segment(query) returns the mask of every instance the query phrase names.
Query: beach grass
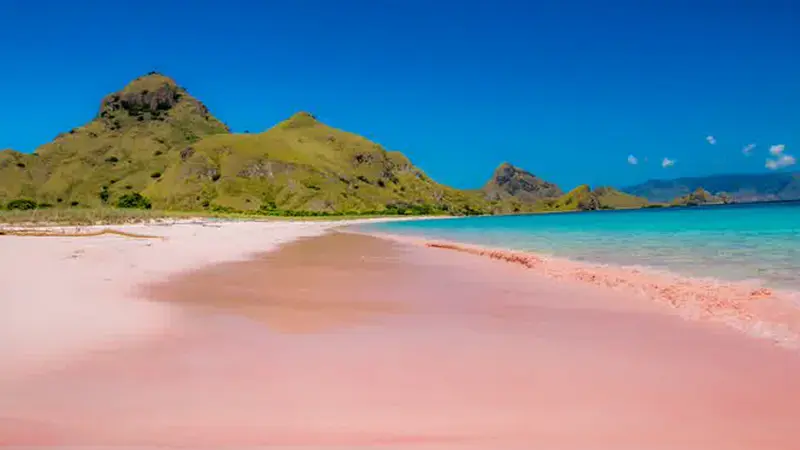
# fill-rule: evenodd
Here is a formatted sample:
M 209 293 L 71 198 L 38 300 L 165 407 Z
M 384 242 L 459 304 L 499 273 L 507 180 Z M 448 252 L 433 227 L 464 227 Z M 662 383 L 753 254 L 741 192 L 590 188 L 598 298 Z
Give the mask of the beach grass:
M 106 225 L 115 225 L 143 223 L 161 220 L 215 219 L 234 220 L 263 221 L 331 221 L 373 218 L 396 217 L 399 215 L 373 214 L 353 214 L 333 215 L 299 216 L 286 215 L 284 216 L 234 212 L 196 211 L 180 211 L 112 208 L 49 208 L 26 210 L 0 210 L 0 225 L 25 226 L 48 226 L 52 225 L 73 226 Z
M 44 209 L 18 210 L 0 210 L 0 224 L 17 225 L 88 225 L 137 223 L 146 222 L 158 219 L 173 219 L 197 217 L 197 213 L 134 209 L 100 208 L 48 208 Z

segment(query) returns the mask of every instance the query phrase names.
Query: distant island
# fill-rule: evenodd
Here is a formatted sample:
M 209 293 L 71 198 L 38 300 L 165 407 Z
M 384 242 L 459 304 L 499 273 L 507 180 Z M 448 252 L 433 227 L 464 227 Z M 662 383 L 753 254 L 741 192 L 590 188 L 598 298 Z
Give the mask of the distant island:
M 298 216 L 308 215 L 421 214 L 471 215 L 600 210 L 683 204 L 682 198 L 704 187 L 716 193 L 723 189 L 734 202 L 744 198 L 800 198 L 800 183 L 797 175 L 740 176 L 723 184 L 718 178 L 653 181 L 621 191 L 611 187 L 579 186 L 566 194 L 557 186 L 507 162 L 499 165 L 482 189 L 460 190 L 435 182 L 399 151 L 389 151 L 364 137 L 328 126 L 306 111 L 297 113 L 262 133 L 234 133 L 201 102 L 170 78 L 155 72 L 135 79 L 124 88 L 103 98 L 97 116 L 85 125 L 69 130 L 30 154 L 9 150 L 0 151 L 0 207 L 7 209 L 66 208 L 127 208 Z M 742 180 L 757 184 L 752 190 Z M 738 179 L 740 188 L 731 187 Z
M 679 197 L 670 202 L 670 206 L 697 206 L 706 205 L 725 204 L 732 203 L 732 199 L 728 196 L 726 194 L 714 195 L 704 189 L 699 187 L 693 192 L 685 196 Z
M 728 202 L 739 203 L 790 200 L 800 200 L 800 172 L 774 172 L 776 173 L 713 175 L 702 177 L 689 177 L 666 180 L 651 180 L 641 184 L 621 189 L 626 193 L 643 197 L 652 202 L 668 203 L 689 195 L 701 189 L 715 196 L 728 198 Z

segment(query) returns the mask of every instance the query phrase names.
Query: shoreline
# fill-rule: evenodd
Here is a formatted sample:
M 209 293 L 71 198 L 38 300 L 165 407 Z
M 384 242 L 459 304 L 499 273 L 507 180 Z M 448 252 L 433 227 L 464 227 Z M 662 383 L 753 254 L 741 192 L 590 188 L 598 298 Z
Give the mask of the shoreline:
M 504 248 L 498 248 L 463 242 L 381 232 L 365 231 L 344 227 L 338 232 L 366 235 L 428 248 L 435 250 L 447 250 L 483 257 L 516 265 L 552 279 L 593 285 L 599 288 L 636 295 L 662 305 L 687 320 L 721 323 L 752 337 L 769 340 L 778 345 L 794 349 L 800 349 L 800 292 L 772 289 L 746 281 L 731 281 L 708 277 L 693 277 L 643 266 L 626 266 L 609 263 L 593 263 Z

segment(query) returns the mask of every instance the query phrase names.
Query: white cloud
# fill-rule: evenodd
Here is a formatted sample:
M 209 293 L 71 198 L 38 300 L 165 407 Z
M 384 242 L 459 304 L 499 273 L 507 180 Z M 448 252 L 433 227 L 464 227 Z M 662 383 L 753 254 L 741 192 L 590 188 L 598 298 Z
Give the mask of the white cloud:
M 675 164 L 675 160 L 672 160 L 666 157 L 664 157 L 662 161 L 662 167 L 665 168 L 671 167 Z
M 771 170 L 774 170 L 793 165 L 797 162 L 794 156 L 786 154 L 781 154 L 779 158 L 775 159 L 766 159 L 765 167 Z
M 782 154 L 785 148 L 785 144 L 780 144 L 776 145 L 772 145 L 769 150 L 769 153 L 775 156 Z
M 712 145 L 715 145 L 717 142 L 715 137 L 711 135 L 709 135 L 705 138 L 708 143 Z
M 756 146 L 757 145 L 752 143 L 747 145 L 742 149 L 742 153 L 749 156 L 751 154 L 752 150 L 754 150 Z
M 633 155 L 629 155 L 627 159 L 628 163 L 632 165 L 637 165 L 638 163 L 638 159 Z

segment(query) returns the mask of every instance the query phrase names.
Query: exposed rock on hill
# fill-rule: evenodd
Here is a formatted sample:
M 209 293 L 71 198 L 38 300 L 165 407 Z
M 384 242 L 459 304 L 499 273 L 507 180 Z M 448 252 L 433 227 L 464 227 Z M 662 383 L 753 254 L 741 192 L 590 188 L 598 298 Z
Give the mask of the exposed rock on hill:
M 531 173 L 507 163 L 502 163 L 495 171 L 492 177 L 482 189 L 488 199 L 493 201 L 505 199 L 509 197 L 514 197 L 522 202 L 533 204 L 540 200 L 559 197 L 564 194 L 557 185 L 548 182 L 537 177 Z
M 670 203 L 675 206 L 694 206 L 710 204 L 721 204 L 729 202 L 729 198 L 724 195 L 718 196 L 713 195 L 699 186 L 695 191 L 688 195 L 676 198 Z

